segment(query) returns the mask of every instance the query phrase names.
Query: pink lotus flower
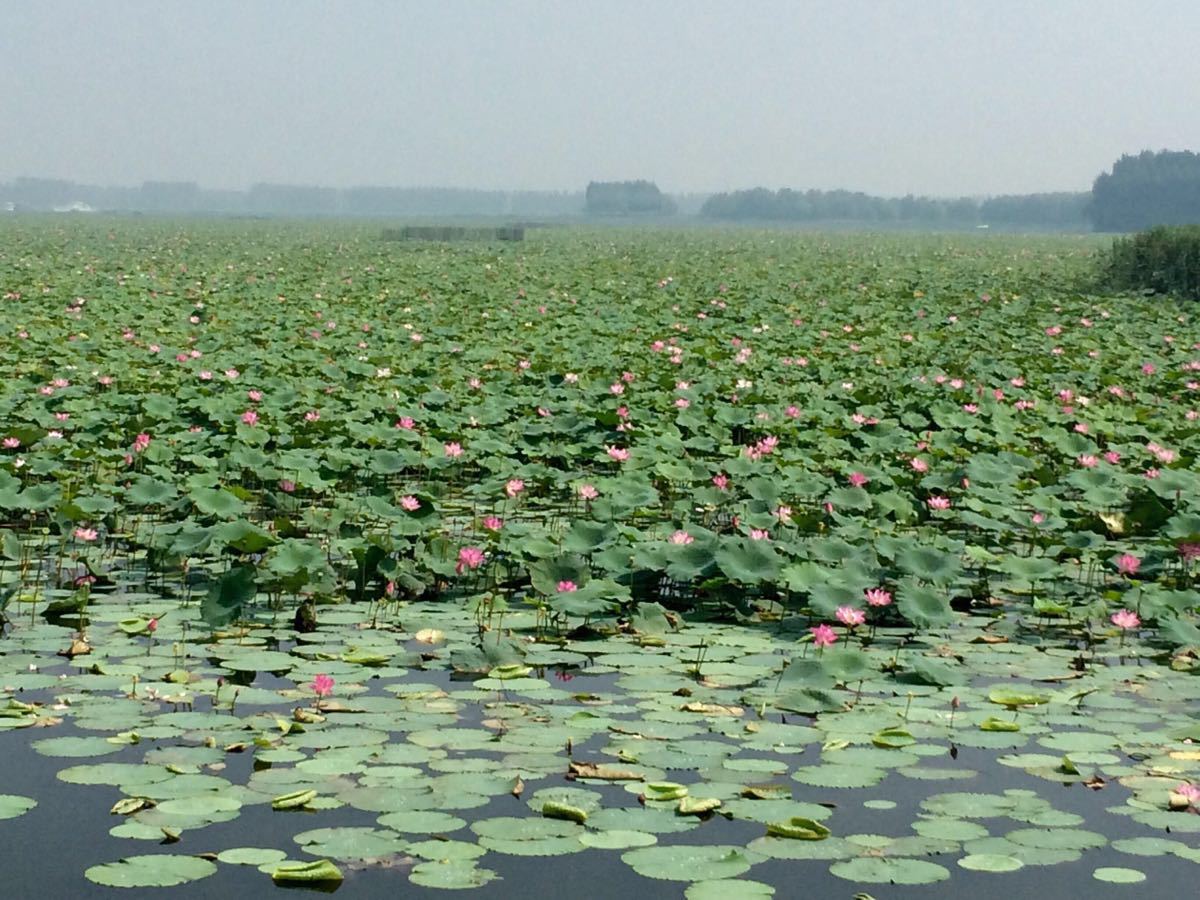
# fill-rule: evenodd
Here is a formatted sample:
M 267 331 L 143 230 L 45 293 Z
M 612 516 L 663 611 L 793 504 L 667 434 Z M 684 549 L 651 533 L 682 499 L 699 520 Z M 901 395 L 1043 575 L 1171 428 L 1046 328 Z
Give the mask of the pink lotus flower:
M 252 402 L 259 402 L 263 399 L 263 395 L 261 391 L 252 389 L 247 391 L 247 397 Z
M 153 617 L 148 620 L 146 628 L 152 634 L 156 631 L 159 623 L 157 617 Z
M 929 467 L 928 463 L 923 459 L 919 457 L 913 457 L 909 462 L 910 467 L 917 473 L 924 473 L 928 471 Z
M 458 554 L 458 561 L 455 568 L 456 573 L 461 574 L 466 569 L 475 569 L 481 566 L 485 561 L 485 554 L 482 549 L 474 547 L 462 547 Z
M 1037 525 L 1041 525 L 1045 520 L 1045 515 L 1039 512 L 1032 514 L 1031 519 L 1032 524 Z
M 615 461 L 622 462 L 628 460 L 630 456 L 629 450 L 613 446 L 606 446 L 606 451 L 609 458 Z
M 135 438 L 132 447 L 133 453 L 142 453 L 149 447 L 152 439 L 148 433 L 139 433 Z
M 951 503 L 950 499 L 944 496 L 934 496 L 927 499 L 926 503 L 929 508 L 933 510 L 947 510 L 951 507 Z
M 421 505 L 419 500 L 415 496 L 409 495 L 405 495 L 400 500 L 400 505 L 405 511 L 413 512 L 419 509 Z
M 19 438 L 12 436 L 8 436 L 3 439 L 2 444 L 5 449 L 15 449 L 21 447 L 21 442 Z
M 1110 618 L 1113 624 L 1122 629 L 1127 630 L 1139 627 L 1141 623 L 1139 616 L 1133 610 L 1123 609 L 1112 614 Z
M 296 489 L 296 484 L 294 481 L 287 479 L 281 479 L 278 483 L 279 490 L 285 493 L 293 493 Z
M 525 484 L 523 480 L 519 479 L 511 479 L 506 482 L 505 489 L 506 495 L 510 498 L 515 498 L 524 490 Z
M 213 372 L 206 370 L 201 370 L 198 374 L 199 379 L 203 381 L 208 381 L 212 380 L 213 376 Z
M 596 499 L 599 495 L 598 491 L 592 484 L 585 484 L 578 487 L 578 492 L 581 498 L 588 501 Z
M 310 410 L 305 413 L 304 418 L 305 422 L 315 422 L 320 420 L 321 416 L 320 412 L 317 410 Z
M 862 487 L 867 484 L 870 480 L 866 475 L 858 471 L 854 471 L 849 475 L 847 479 L 852 486 L 857 487 Z
M 309 685 L 310 689 L 321 699 L 332 693 L 334 687 L 335 681 L 333 677 L 323 673 L 316 675 L 313 680 Z
M 1121 454 L 1116 451 L 1110 450 L 1105 452 L 1104 459 L 1111 464 L 1117 464 L 1121 458 Z
M 1116 558 L 1116 564 L 1118 573 L 1125 575 L 1135 575 L 1140 567 L 1142 560 L 1133 554 L 1125 553 Z
M 727 490 L 729 486 L 729 478 L 723 474 L 718 474 L 712 477 L 712 484 L 719 490 Z
M 839 606 L 834 613 L 839 622 L 850 627 L 854 627 L 865 623 L 865 614 L 862 610 L 849 606 Z
M 74 537 L 79 540 L 86 542 L 94 542 L 98 537 L 98 533 L 95 529 L 84 527 L 77 527 L 74 531 Z
M 463 449 L 458 442 L 449 442 L 444 444 L 444 455 L 449 458 L 456 458 L 461 457 L 463 453 Z
M 892 603 L 892 594 L 883 588 L 871 588 L 864 591 L 867 604 L 874 607 L 886 607 Z
M 833 645 L 837 639 L 836 631 L 829 625 L 824 623 L 810 628 L 813 643 L 816 647 L 821 648 Z
M 1189 543 L 1185 542 L 1178 545 L 1178 552 L 1184 560 L 1189 562 L 1196 559 L 1200 558 L 1200 543 Z
M 395 428 L 402 430 L 413 430 L 415 427 L 414 419 L 408 416 L 401 416 L 395 424 Z
M 668 539 L 670 543 L 678 545 L 684 545 L 694 543 L 694 537 L 685 530 L 677 530 Z
M 773 511 L 772 515 L 782 524 L 790 524 L 792 520 L 792 511 L 791 507 L 785 505 L 781 505 Z
M 556 588 L 558 593 L 567 593 L 576 592 L 578 589 L 578 585 L 574 582 L 570 580 L 560 580 L 557 584 Z
M 1098 458 L 1094 455 L 1090 454 L 1083 454 L 1078 457 L 1078 464 L 1085 468 L 1091 468 L 1097 466 L 1099 462 Z
M 757 529 L 751 528 L 748 536 L 753 540 L 769 540 L 770 536 L 768 531 L 764 529 Z
M 241 422 L 249 426 L 255 426 L 259 419 L 258 413 L 253 410 L 246 410 L 241 417 Z
M 500 531 L 504 525 L 504 521 L 500 518 L 494 515 L 490 515 L 481 520 L 481 524 L 484 529 L 489 531 L 496 532 Z

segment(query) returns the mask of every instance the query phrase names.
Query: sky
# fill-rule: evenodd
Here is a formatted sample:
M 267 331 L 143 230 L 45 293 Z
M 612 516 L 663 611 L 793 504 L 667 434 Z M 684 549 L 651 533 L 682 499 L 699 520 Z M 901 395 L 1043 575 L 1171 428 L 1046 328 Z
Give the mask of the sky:
M 1200 148 L 1199 4 L 1192 0 L 733 0 L 342 0 L 336 3 L 301 0 L 37 0 L 0 0 L 0 182 L 25 174 L 116 186 L 155 180 L 196 180 L 202 187 L 244 189 L 255 182 L 580 190 L 591 180 L 650 179 L 669 192 L 707 192 L 759 186 L 948 196 L 1084 189 L 1123 152 Z

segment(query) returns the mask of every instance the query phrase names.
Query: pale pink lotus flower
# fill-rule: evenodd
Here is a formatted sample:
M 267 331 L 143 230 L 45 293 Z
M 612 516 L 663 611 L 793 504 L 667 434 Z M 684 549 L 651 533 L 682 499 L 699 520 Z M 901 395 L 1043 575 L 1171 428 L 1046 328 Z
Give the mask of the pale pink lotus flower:
M 536 411 L 539 417 L 550 417 L 552 414 L 551 410 L 543 406 L 539 406 Z
M 97 530 L 90 528 L 81 526 L 74 529 L 74 537 L 79 540 L 86 542 L 93 542 L 98 538 L 98 534 Z
M 573 372 L 566 372 L 563 377 L 565 382 L 571 384 L 576 384 L 579 378 L 578 374 Z
M 869 588 L 864 591 L 866 602 L 873 607 L 886 607 L 892 603 L 892 594 L 883 588 Z
M 240 375 L 239 369 L 234 368 L 229 368 L 224 371 L 225 376 L 229 379 L 233 380 L 237 379 Z
M 849 606 L 839 606 L 835 612 L 835 616 L 842 624 L 853 627 L 863 624 L 865 621 L 865 614 L 862 610 Z
M 609 392 L 614 395 L 622 395 L 625 390 L 624 384 L 617 382 L 610 385 Z
M 934 496 L 927 499 L 926 503 L 930 509 L 937 510 L 946 510 L 951 507 L 951 503 L 950 499 L 944 496 Z
M 770 536 L 768 531 L 764 529 L 751 528 L 749 532 L 749 537 L 753 540 L 759 541 L 760 540 L 769 540 Z
M 1200 543 L 1190 542 L 1183 542 L 1178 547 L 1178 552 L 1184 560 L 1189 562 L 1196 559 L 1200 559 Z
M 525 482 L 521 479 L 515 478 L 507 481 L 505 487 L 505 494 L 510 498 L 516 498 L 525 488 Z
M 824 623 L 817 626 L 811 627 L 812 641 L 815 646 L 819 648 L 823 648 L 835 644 L 837 640 L 837 635 L 835 630 L 827 624 Z
M 578 487 L 578 492 L 581 498 L 588 501 L 596 499 L 599 495 L 598 491 L 592 484 L 585 484 Z
M 1118 451 L 1109 450 L 1104 453 L 1104 457 L 1105 461 L 1111 464 L 1116 464 L 1121 460 L 1121 455 Z
M 65 422 L 70 420 L 70 414 L 65 412 L 55 412 L 54 416 L 57 421 Z
M 401 416 L 395 424 L 395 428 L 402 430 L 414 430 L 415 426 L 415 422 L 413 418 L 408 416 Z
M 1142 560 L 1138 557 L 1129 553 L 1125 553 L 1116 558 L 1115 563 L 1119 574 L 1128 575 L 1135 575 L 1139 570 Z
M 306 412 L 303 419 L 307 422 L 315 422 L 320 420 L 321 416 L 320 412 L 314 409 Z
M 482 380 L 477 377 L 472 377 L 468 382 L 469 387 L 474 390 L 480 390 L 483 386 Z
M 161 347 L 156 344 L 149 344 L 147 348 L 148 352 L 152 354 L 157 354 L 161 352 Z
M 415 343 L 419 343 L 423 341 L 423 335 L 417 332 L 413 332 L 409 335 L 410 341 Z
M 1123 609 L 1112 614 L 1110 618 L 1113 624 L 1120 628 L 1126 630 L 1136 628 L 1142 623 L 1139 617 L 1133 610 Z
M 1031 520 L 1032 524 L 1037 525 L 1044 523 L 1045 519 L 1045 515 L 1039 512 L 1032 513 Z
M 458 554 L 458 561 L 455 568 L 456 573 L 461 574 L 466 569 L 476 569 L 484 563 L 486 557 L 484 551 L 480 548 L 468 546 L 461 548 Z
M 1010 379 L 1010 384 L 1014 387 L 1019 388 L 1024 387 L 1025 383 L 1026 383 L 1024 377 L 1018 376 Z
M 208 381 L 212 380 L 213 376 L 212 372 L 208 370 L 201 370 L 198 374 L 198 378 L 203 381 Z
M 966 412 L 970 414 L 974 414 L 978 413 L 979 409 L 978 404 L 969 403 L 963 405 L 962 409 Z
M 1087 434 L 1090 430 L 1088 423 L 1078 422 L 1073 425 L 1074 432 L 1082 434 Z
M 728 476 L 720 473 L 713 476 L 712 481 L 713 485 L 719 490 L 723 491 L 728 489 L 730 482 Z
M 263 399 L 263 395 L 261 391 L 255 389 L 247 390 L 247 397 L 252 402 L 259 402 Z
M 448 442 L 444 444 L 444 455 L 449 458 L 457 458 L 462 456 L 463 452 L 462 446 L 457 442 Z
M 259 419 L 258 413 L 253 410 L 246 410 L 241 417 L 241 422 L 249 426 L 255 426 Z
M 791 524 L 793 511 L 791 507 L 784 505 L 780 505 L 771 514 L 782 524 Z
M 144 432 L 138 434 L 133 442 L 132 449 L 134 453 L 142 453 L 150 446 L 152 438 L 149 434 Z
M 1151 363 L 1145 363 L 1141 368 L 1142 373 L 1148 375 L 1153 375 L 1157 371 L 1155 366 Z
M 794 419 L 801 417 L 801 412 L 800 408 L 794 405 L 789 405 L 785 410 L 785 416 Z
M 668 539 L 671 544 L 680 545 L 686 545 L 694 542 L 694 537 L 685 530 L 680 529 L 672 533 Z
M 682 409 L 686 409 L 690 407 L 690 402 L 687 398 L 679 397 L 674 402 L 675 407 Z
M 494 515 L 489 515 L 483 519 L 481 523 L 483 528 L 489 531 L 498 532 L 504 527 L 504 520 Z
M 1077 461 L 1080 466 L 1087 468 L 1091 468 L 1097 466 L 1099 461 L 1095 455 L 1089 454 L 1082 454 L 1078 457 Z
M 106 375 L 102 375 L 97 378 L 98 383 L 104 386 L 109 386 L 113 383 L 114 379 L 110 376 Z
M 557 583 L 556 588 L 558 593 L 569 593 L 578 591 L 578 586 L 574 581 L 568 580 L 561 580 Z
M 1184 782 L 1170 792 L 1178 796 L 1188 803 L 1189 807 L 1200 810 L 1200 785 Z
M 419 509 L 421 505 L 419 499 L 412 495 L 406 495 L 401 497 L 399 502 L 401 507 L 408 512 L 413 512 Z
M 848 477 L 848 482 L 855 487 L 862 487 L 871 481 L 866 475 L 857 471 L 853 471 Z
M 928 463 L 923 459 L 919 457 L 914 457 L 908 462 L 911 468 L 918 473 L 924 473 L 928 471 L 929 467 Z
M 1160 477 L 1160 473 L 1159 469 L 1155 468 L 1149 468 L 1143 473 L 1145 478 L 1152 479 L 1156 479 Z
M 606 453 L 612 460 L 620 462 L 627 461 L 630 457 L 630 453 L 628 449 L 612 446 L 606 446 Z
M 296 489 L 296 484 L 294 481 L 287 479 L 279 479 L 278 486 L 279 490 L 285 493 L 293 493 Z

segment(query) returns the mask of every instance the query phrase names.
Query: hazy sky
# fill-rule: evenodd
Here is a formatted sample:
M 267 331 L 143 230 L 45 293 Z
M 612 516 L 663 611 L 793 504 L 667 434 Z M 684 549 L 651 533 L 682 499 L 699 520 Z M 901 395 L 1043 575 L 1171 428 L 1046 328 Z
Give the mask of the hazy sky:
M 1200 150 L 1200 4 L 1194 0 L 862 0 L 637 0 L 450 0 L 370 2 L 95 0 L 77 2 L 0 0 L 0 182 L 24 173 L 108 184 L 136 184 L 145 179 L 192 179 L 207 187 L 244 188 L 257 181 L 335 185 L 369 184 L 578 189 L 592 179 L 650 178 L 670 191 L 708 191 L 760 185 L 946 195 L 1083 189 L 1122 152 L 1164 148 Z

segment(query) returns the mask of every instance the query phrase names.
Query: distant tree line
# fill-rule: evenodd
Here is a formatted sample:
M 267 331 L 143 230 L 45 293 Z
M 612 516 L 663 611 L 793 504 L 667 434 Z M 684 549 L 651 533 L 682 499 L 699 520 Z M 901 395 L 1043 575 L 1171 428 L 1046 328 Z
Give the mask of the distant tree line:
M 676 204 L 652 182 L 643 180 L 609 182 L 590 182 L 585 192 L 586 212 L 590 215 L 616 216 L 659 215 L 673 215 L 676 211 Z
M 835 221 L 875 223 L 909 223 L 935 226 L 956 227 L 986 224 L 1056 228 L 1079 228 L 1087 226 L 1084 212 L 1088 199 L 1087 193 L 1050 193 L 999 196 L 980 201 L 972 198 L 945 199 L 914 196 L 889 198 L 842 190 L 823 191 L 756 188 L 712 195 L 702 206 L 700 214 L 711 219 L 811 222 Z
M 1161 151 L 1156 153 L 1146 150 L 1137 155 L 1124 155 L 1112 166 L 1112 171 L 1100 174 L 1094 181 L 1088 214 L 1096 229 L 1103 231 L 1133 231 L 1157 225 L 1175 225 L 1200 223 L 1200 154 L 1187 151 Z

